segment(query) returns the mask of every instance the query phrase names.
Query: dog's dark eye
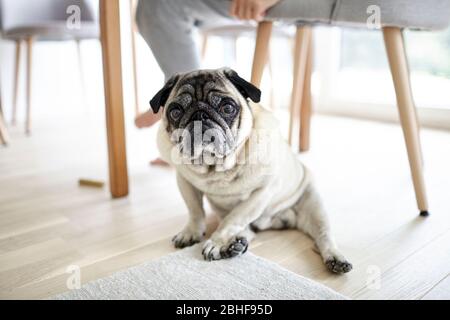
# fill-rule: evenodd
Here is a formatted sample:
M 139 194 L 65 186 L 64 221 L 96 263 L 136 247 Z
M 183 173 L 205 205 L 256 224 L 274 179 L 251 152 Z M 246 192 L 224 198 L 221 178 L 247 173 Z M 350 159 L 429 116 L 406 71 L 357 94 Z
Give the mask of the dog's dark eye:
M 174 121 L 178 121 L 181 117 L 183 113 L 182 107 L 176 104 L 171 104 L 169 111 L 169 117 Z
M 225 103 L 227 104 L 222 105 L 220 109 L 220 111 L 223 115 L 230 116 L 235 115 L 233 114 L 237 111 L 236 110 L 235 106 L 229 103 Z

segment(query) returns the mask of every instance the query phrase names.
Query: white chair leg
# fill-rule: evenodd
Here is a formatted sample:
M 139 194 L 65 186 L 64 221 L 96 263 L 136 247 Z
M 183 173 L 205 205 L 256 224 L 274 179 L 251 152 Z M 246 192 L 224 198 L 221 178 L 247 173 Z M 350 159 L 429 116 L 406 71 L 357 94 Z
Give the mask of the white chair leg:
M 271 82 L 270 89 L 270 100 L 269 98 L 270 104 L 270 108 L 271 110 L 275 110 L 275 101 L 274 78 L 272 62 L 270 51 L 269 49 L 269 51 L 267 65 L 270 78 L 270 84 Z
M 131 26 L 131 42 L 132 56 L 133 78 L 134 85 L 135 107 L 135 116 L 138 116 L 140 114 L 139 107 L 139 97 L 138 76 L 137 63 L 136 42 L 136 38 L 137 28 L 135 18 L 136 14 L 137 0 L 131 0 L 130 7 L 130 12 L 131 18 L 130 16 Z
M 26 134 L 30 134 L 31 132 L 31 105 L 32 83 L 32 51 L 34 40 L 34 39 L 30 37 L 26 40 L 27 50 L 27 58 L 26 81 L 26 117 L 25 128 Z
M 88 104 L 87 92 L 86 85 L 86 79 L 84 70 L 84 66 L 82 54 L 81 41 L 80 39 L 76 39 L 77 55 L 79 74 L 79 78 L 81 93 L 82 99 L 82 103 L 86 105 Z
M 421 148 L 420 143 L 416 113 L 412 95 L 406 54 L 401 29 L 394 27 L 385 27 L 383 30 L 384 40 L 395 89 L 401 125 L 403 130 L 410 166 L 416 197 L 417 203 L 421 216 L 428 216 L 428 207 L 425 184 L 423 173 Z
M 203 62 L 206 56 L 208 46 L 209 36 L 207 33 L 205 33 L 202 35 L 201 46 L 201 58 Z
M 15 50 L 16 48 L 15 57 L 15 61 L 14 80 L 13 97 L 11 122 L 14 126 L 16 124 L 17 120 L 17 106 L 18 96 L 19 82 L 21 55 L 21 50 L 22 44 L 21 40 L 17 40 L 15 43 Z
M 0 144 L 7 145 L 9 142 L 9 137 L 5 122 L 3 116 L 1 109 L 0 111 Z
M 1 89 L 1 83 L 0 85 L 0 144 L 7 145 L 9 141 L 9 137 L 5 121 L 4 121 L 2 104 Z

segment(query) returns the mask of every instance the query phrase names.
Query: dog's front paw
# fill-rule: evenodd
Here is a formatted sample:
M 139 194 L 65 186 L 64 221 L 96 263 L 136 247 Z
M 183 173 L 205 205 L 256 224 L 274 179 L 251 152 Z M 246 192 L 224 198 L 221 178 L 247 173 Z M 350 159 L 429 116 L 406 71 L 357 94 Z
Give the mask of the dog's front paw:
M 230 258 L 235 257 L 242 254 L 246 252 L 248 248 L 248 240 L 244 237 L 233 237 L 229 242 L 224 243 L 219 240 L 214 240 L 210 239 L 205 242 L 202 253 L 205 259 L 209 261 Z
M 184 248 L 190 246 L 191 246 L 202 241 L 205 234 L 205 233 L 200 227 L 199 230 L 193 230 L 192 228 L 186 227 L 185 229 L 173 237 L 172 241 L 175 247 L 178 248 Z

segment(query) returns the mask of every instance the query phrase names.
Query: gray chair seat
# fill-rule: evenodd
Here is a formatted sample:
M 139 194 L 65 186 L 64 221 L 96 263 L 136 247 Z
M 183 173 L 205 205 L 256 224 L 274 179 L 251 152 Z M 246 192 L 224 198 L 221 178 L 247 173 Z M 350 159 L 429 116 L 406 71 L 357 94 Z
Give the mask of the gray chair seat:
M 277 20 L 288 23 L 301 22 L 330 24 L 332 15 L 336 0 L 284 0 L 267 11 L 267 20 Z
M 256 24 L 232 24 L 234 25 L 221 26 L 219 27 L 201 28 L 201 30 L 204 34 L 222 37 L 224 38 L 229 37 L 245 36 L 254 37 L 257 26 Z M 282 27 L 274 26 L 273 30 L 272 35 L 279 38 L 292 38 L 295 33 L 295 29 L 293 29 Z
M 80 29 L 69 29 L 64 22 L 52 22 L 50 23 L 41 23 L 33 25 L 21 26 L 15 27 L 4 31 L 3 37 L 7 39 L 24 39 L 29 37 L 33 37 L 37 40 L 42 41 L 61 41 L 75 39 L 79 40 L 90 39 L 99 39 L 99 28 L 98 23 L 94 23 L 88 22 L 82 23 Z
M 450 0 L 429 0 L 425 1 L 419 0 L 285 0 L 269 10 L 267 16 L 268 20 L 281 20 L 285 22 L 329 24 L 336 25 L 366 27 L 367 20 L 372 13 L 366 11 L 370 6 L 375 5 L 380 8 L 380 20 L 381 26 L 390 26 L 403 28 L 422 29 L 433 30 L 447 28 L 450 18 Z
M 448 26 L 450 19 L 450 0 L 351 0 L 338 0 L 335 7 L 332 18 L 332 23 L 351 26 L 365 24 L 369 15 L 366 11 L 370 5 L 377 5 L 380 9 L 381 25 L 404 28 L 433 30 L 444 29 Z
M 36 40 L 61 40 L 80 39 L 78 40 L 99 38 L 99 28 L 97 14 L 98 1 L 94 0 L 41 0 L 37 1 L 21 0 L 0 0 L 0 29 L 4 38 L 14 40 L 32 37 Z M 79 9 L 80 28 L 70 28 L 66 25 L 70 16 L 76 13 L 75 8 Z M 68 11 L 72 5 L 73 9 Z

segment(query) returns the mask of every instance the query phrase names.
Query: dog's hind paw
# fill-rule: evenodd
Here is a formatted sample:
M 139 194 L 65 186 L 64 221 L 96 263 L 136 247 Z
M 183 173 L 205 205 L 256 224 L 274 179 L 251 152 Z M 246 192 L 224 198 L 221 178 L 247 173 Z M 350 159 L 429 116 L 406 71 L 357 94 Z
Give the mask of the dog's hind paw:
M 352 270 L 353 267 L 351 263 L 347 261 L 338 259 L 339 258 L 333 257 L 329 259 L 325 262 L 325 263 L 328 269 L 333 272 L 339 274 L 346 273 Z

